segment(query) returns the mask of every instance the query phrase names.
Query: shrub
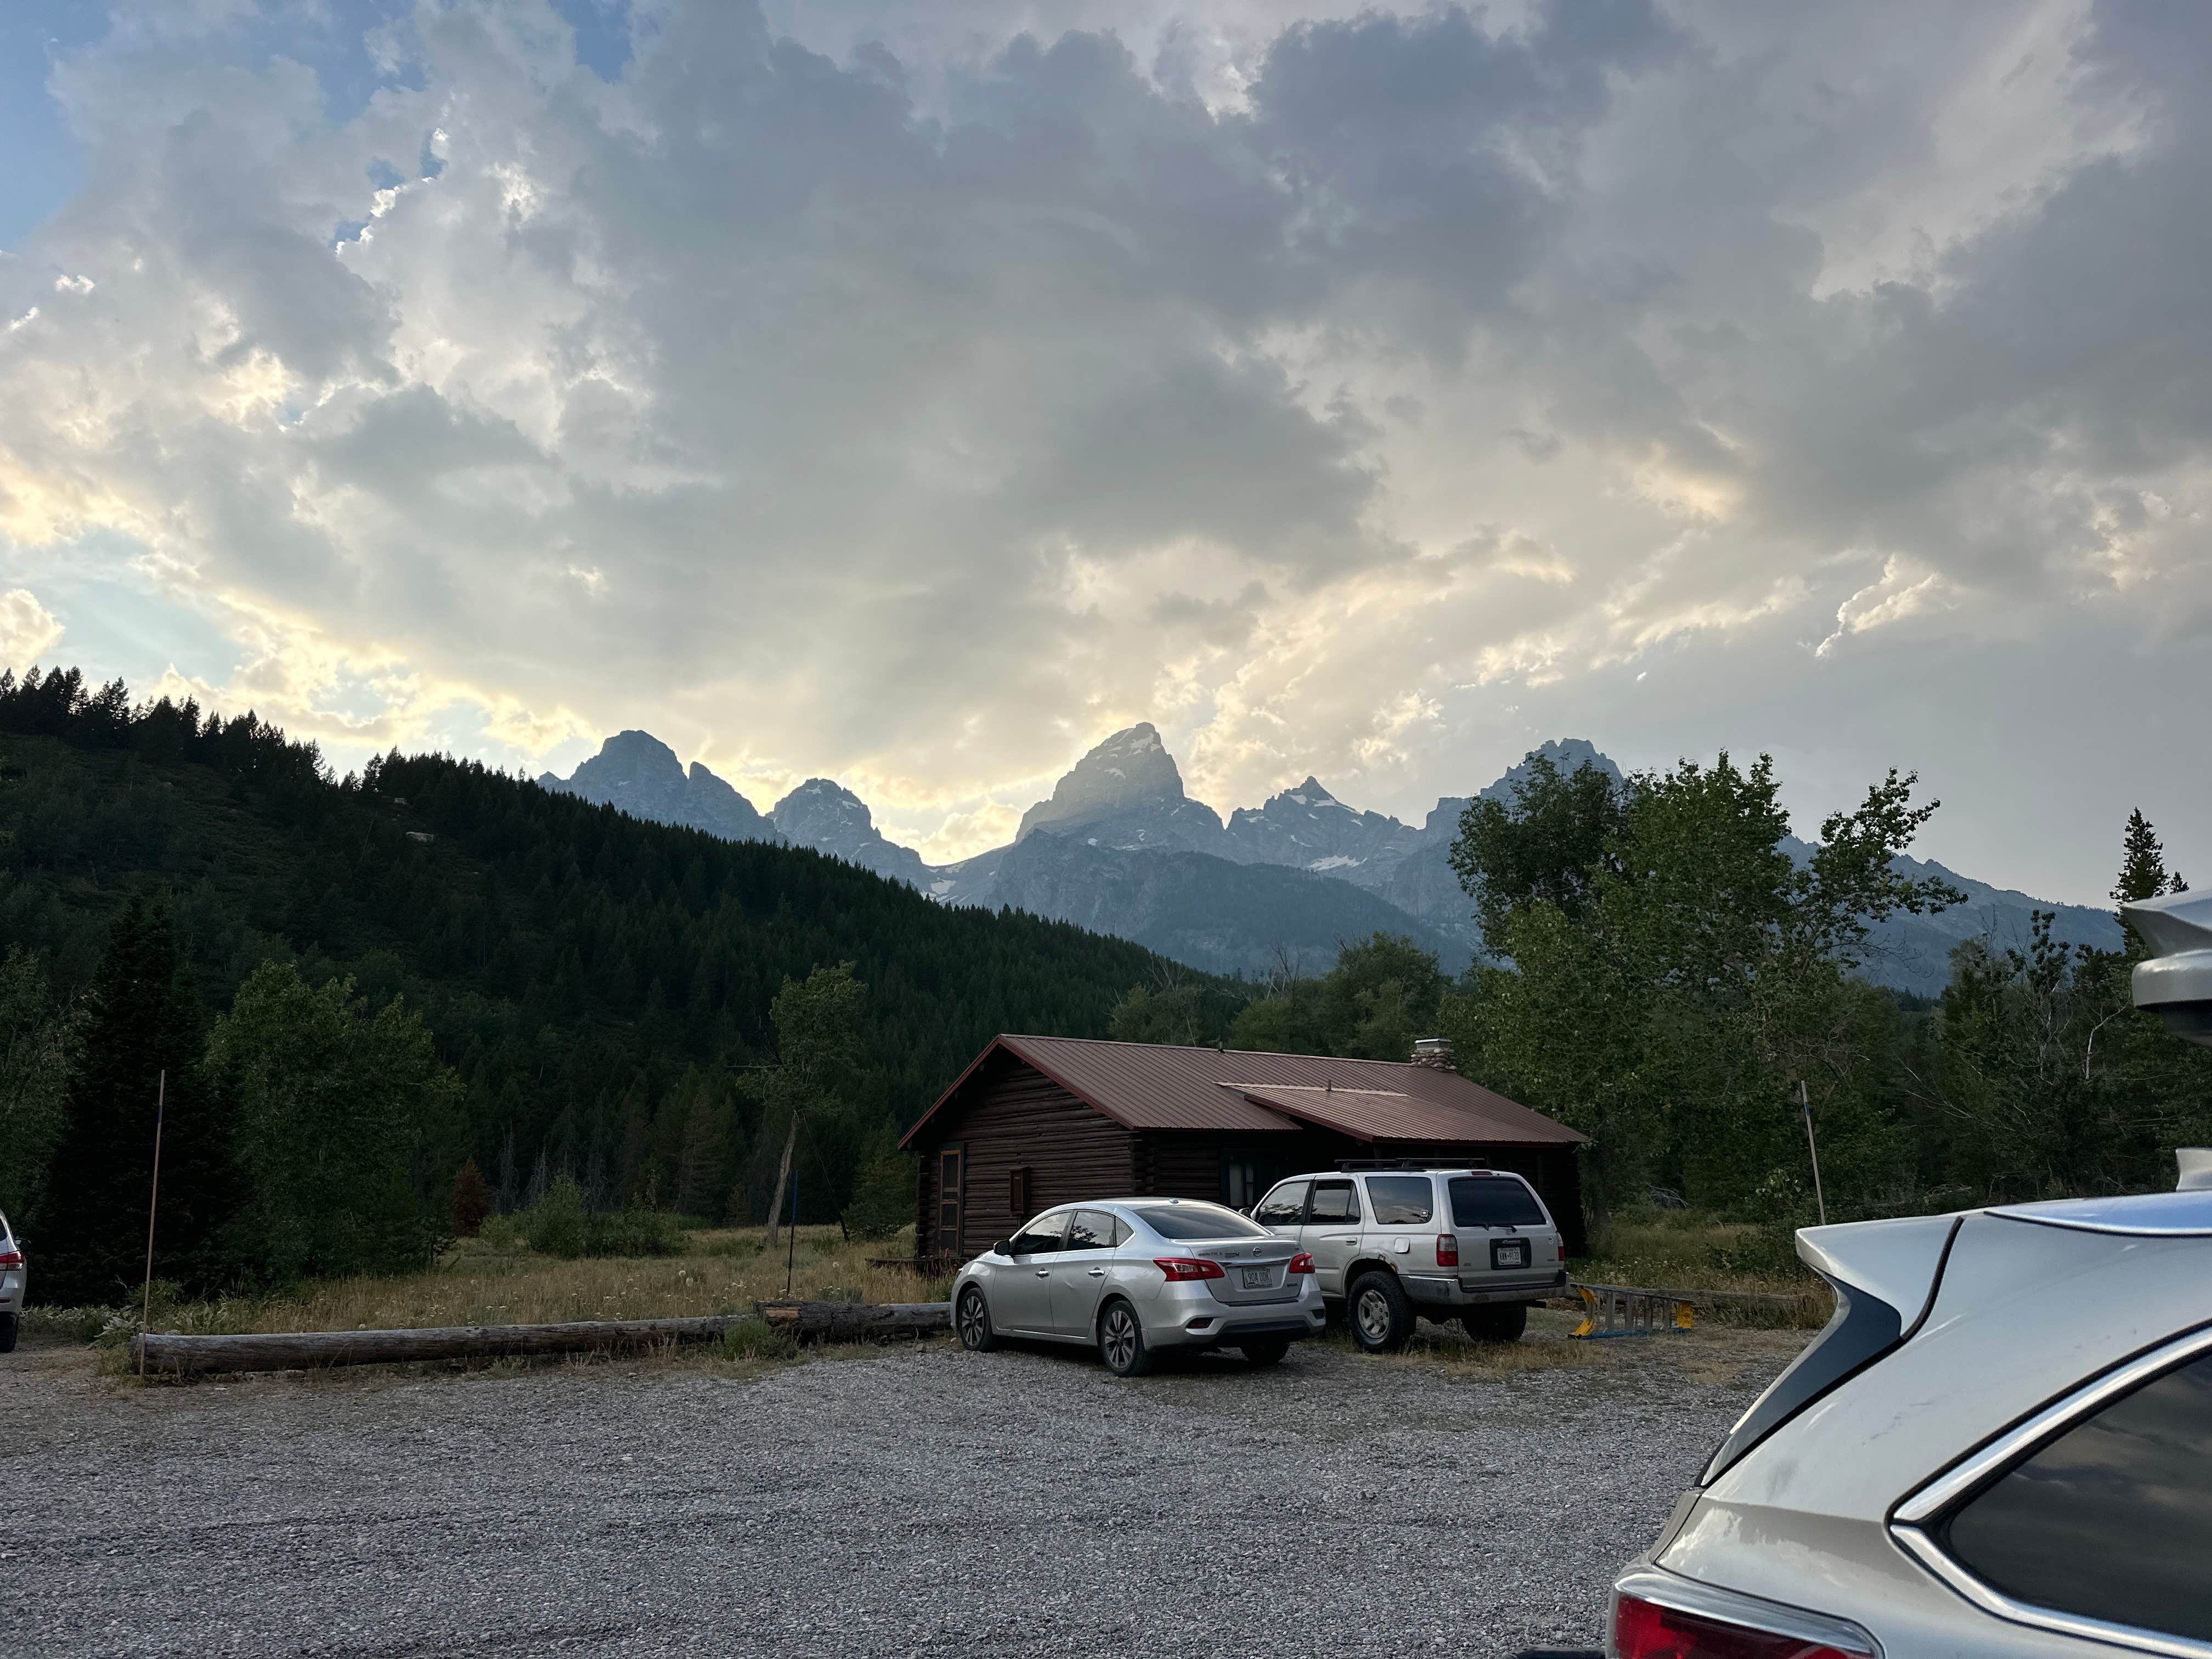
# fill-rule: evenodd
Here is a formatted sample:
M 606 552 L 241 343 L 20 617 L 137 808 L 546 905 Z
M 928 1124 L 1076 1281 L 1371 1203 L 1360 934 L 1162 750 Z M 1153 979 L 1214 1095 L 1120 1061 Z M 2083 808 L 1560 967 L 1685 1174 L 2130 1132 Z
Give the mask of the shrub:
M 598 1256 L 647 1256 L 679 1254 L 685 1247 L 684 1231 L 678 1218 L 666 1212 L 643 1209 L 627 1209 L 591 1216 L 586 1228 L 585 1254 Z
M 541 1253 L 573 1259 L 586 1253 L 590 1218 L 581 1188 L 572 1178 L 564 1176 L 552 1184 L 538 1204 L 523 1217 L 523 1230 L 530 1245 Z
M 874 1158 L 867 1164 L 855 1187 L 853 1200 L 845 1214 L 845 1223 L 854 1237 L 873 1242 L 892 1237 L 915 1219 L 917 1163 L 912 1156 L 894 1151 Z

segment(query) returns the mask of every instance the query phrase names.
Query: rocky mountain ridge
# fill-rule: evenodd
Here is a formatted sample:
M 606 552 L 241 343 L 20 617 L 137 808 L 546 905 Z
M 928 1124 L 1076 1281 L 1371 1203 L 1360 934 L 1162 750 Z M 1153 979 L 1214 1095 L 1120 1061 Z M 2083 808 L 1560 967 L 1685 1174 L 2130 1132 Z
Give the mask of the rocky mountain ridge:
M 1341 943 L 1382 929 L 1415 937 L 1454 972 L 1483 953 L 1483 939 L 1448 857 L 1469 797 L 1443 797 L 1418 826 L 1341 802 L 1314 776 L 1226 817 L 1186 793 L 1179 769 L 1154 726 L 1146 721 L 1113 734 L 1086 753 L 1022 819 L 1013 842 L 939 867 L 884 836 L 860 797 L 829 779 L 809 779 L 763 814 L 730 785 L 696 762 L 686 771 L 672 750 L 642 732 L 619 732 L 565 781 L 546 774 L 538 782 L 643 817 L 726 836 L 806 846 L 914 886 L 945 904 L 1015 908 L 1139 942 L 1212 972 L 1261 971 L 1285 954 L 1309 970 L 1326 969 Z M 2118 927 L 2106 912 L 2045 902 L 1908 858 L 1912 874 L 1939 873 L 1968 893 L 1968 903 L 1937 916 L 1897 916 L 1875 928 L 1869 978 L 1929 996 L 1948 980 L 1949 949 L 1962 939 L 1987 933 L 2002 946 L 2025 940 L 2032 909 L 2055 910 L 2054 936 L 2069 942 L 2113 949 Z M 1620 768 L 1586 739 L 1549 740 L 1534 751 L 1565 772 L 1590 766 L 1619 778 Z M 1481 799 L 1508 799 L 1533 763 L 1526 758 L 1480 792 Z M 1792 839 L 1793 857 L 1811 849 Z

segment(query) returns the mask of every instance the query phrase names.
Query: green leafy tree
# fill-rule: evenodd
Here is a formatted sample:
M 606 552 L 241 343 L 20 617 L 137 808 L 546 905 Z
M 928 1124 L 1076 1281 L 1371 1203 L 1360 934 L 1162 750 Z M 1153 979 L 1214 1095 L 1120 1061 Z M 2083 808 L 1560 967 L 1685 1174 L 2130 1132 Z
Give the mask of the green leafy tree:
M 918 1170 L 915 1157 L 899 1150 L 888 1127 L 872 1137 L 844 1218 L 845 1230 L 851 1237 L 871 1241 L 890 1238 L 915 1222 L 916 1213 Z
M 1483 970 L 1453 1017 L 1474 1040 L 1462 1062 L 1509 1093 L 1593 1133 L 1593 1204 L 1616 1202 L 1652 1172 L 1664 1175 L 1698 1201 L 1741 1205 L 1801 1158 L 1789 1102 L 1801 1079 L 1838 1138 L 1858 1149 L 1867 1182 L 1905 1160 L 1905 1146 L 1886 1113 L 1875 1058 L 1887 1045 L 1877 1012 L 1849 979 L 1863 956 L 1869 924 L 1899 911 L 1938 910 L 1960 896 L 1942 881 L 1908 876 L 1895 861 L 1935 808 L 1911 804 L 1912 776 L 1890 773 L 1852 812 L 1831 814 L 1808 857 L 1795 860 L 1770 758 L 1741 769 L 1724 752 L 1710 766 L 1691 760 L 1604 790 L 1532 762 L 1513 801 L 1469 817 L 1453 851 L 1462 882 L 1485 909 L 1492 946 L 1512 964 Z
M 40 1297 L 62 1304 L 125 1301 L 143 1275 L 157 1108 L 162 1119 L 161 1176 L 154 1273 L 196 1291 L 217 1288 L 228 1275 L 219 1237 L 235 1212 L 240 1193 L 234 1162 L 234 1101 L 223 1079 L 203 1068 L 197 1008 L 179 971 L 167 912 L 134 899 L 117 920 L 85 1002 L 76 1053 L 65 1090 L 63 1121 L 39 1218 Z
M 453 1168 L 440 1154 L 441 1139 L 461 1121 L 462 1084 L 436 1054 L 429 1033 L 414 1011 L 397 998 L 375 1013 L 355 996 L 349 979 L 311 987 L 289 963 L 268 963 L 247 979 L 209 1039 L 210 1060 L 236 1082 L 241 1109 L 241 1157 L 252 1194 L 238 1236 L 242 1253 L 255 1277 L 271 1281 L 410 1267 L 426 1261 L 437 1234 L 427 1166 Z
M 852 963 L 816 968 L 803 982 L 786 979 L 770 1009 L 778 1036 L 779 1064 L 759 1076 L 758 1091 L 770 1116 L 781 1119 L 786 1137 L 768 1216 L 768 1245 L 773 1248 L 778 1237 L 802 1117 L 811 1115 L 825 1123 L 848 1102 L 860 1048 L 860 1020 L 868 988 L 854 975 Z

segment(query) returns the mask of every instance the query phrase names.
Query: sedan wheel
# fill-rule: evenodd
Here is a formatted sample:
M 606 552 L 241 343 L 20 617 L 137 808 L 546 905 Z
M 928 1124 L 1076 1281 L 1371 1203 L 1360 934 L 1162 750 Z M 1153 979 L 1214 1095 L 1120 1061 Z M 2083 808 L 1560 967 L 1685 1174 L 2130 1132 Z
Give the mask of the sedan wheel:
M 1287 1340 L 1250 1341 L 1241 1346 L 1241 1351 L 1248 1362 L 1254 1366 L 1263 1368 L 1279 1364 L 1286 1355 L 1290 1345 Z
M 1348 1298 L 1349 1327 L 1355 1343 L 1370 1352 L 1392 1352 L 1402 1348 L 1413 1332 L 1413 1315 L 1404 1291 L 1392 1273 L 1372 1270 L 1353 1281 Z
M 971 1285 L 962 1292 L 958 1305 L 957 1324 L 959 1337 L 963 1347 L 974 1352 L 988 1352 L 996 1346 L 996 1341 L 986 1299 L 979 1289 Z
M 1145 1342 L 1140 1324 L 1130 1304 L 1118 1300 L 1109 1304 L 1100 1320 L 1097 1346 L 1102 1362 L 1118 1376 L 1134 1376 L 1147 1374 L 1152 1367 L 1152 1357 Z

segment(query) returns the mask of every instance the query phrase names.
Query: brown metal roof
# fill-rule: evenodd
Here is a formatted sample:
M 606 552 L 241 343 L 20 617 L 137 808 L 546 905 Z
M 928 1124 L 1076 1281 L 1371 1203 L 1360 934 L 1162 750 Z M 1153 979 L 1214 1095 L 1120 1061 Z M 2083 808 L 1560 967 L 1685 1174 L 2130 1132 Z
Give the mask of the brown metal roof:
M 1366 1141 L 1463 1141 L 1511 1145 L 1577 1145 L 1585 1136 L 1455 1074 L 1411 1063 L 1004 1034 L 984 1051 L 903 1139 L 909 1145 L 989 1054 L 1002 1048 L 1042 1073 L 1113 1121 L 1133 1130 L 1208 1130 L 1262 1133 L 1294 1131 L 1302 1123 L 1321 1125 Z

